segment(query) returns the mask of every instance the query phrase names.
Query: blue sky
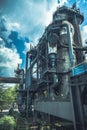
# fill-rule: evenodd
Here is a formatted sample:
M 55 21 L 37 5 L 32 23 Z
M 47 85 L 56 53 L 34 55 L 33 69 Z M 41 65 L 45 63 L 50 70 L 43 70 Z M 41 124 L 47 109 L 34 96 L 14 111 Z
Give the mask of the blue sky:
M 86 39 L 87 39 L 87 0 L 15 0 L 17 1 L 9 0 L 1 0 L 0 7 L 0 14 L 1 18 L 0 23 L 0 28 L 2 28 L 0 31 L 0 76 L 14 76 L 14 69 L 16 69 L 18 63 L 20 63 L 22 68 L 26 67 L 25 66 L 25 55 L 29 48 L 31 42 L 33 46 L 37 44 L 39 39 L 42 35 L 44 31 L 44 30 L 49 23 L 51 23 L 52 19 L 52 15 L 55 10 L 56 10 L 57 6 L 60 6 L 65 5 L 71 7 L 74 2 L 77 2 L 77 6 L 84 15 L 84 21 L 82 25 L 81 24 L 81 29 L 83 41 L 83 44 Z

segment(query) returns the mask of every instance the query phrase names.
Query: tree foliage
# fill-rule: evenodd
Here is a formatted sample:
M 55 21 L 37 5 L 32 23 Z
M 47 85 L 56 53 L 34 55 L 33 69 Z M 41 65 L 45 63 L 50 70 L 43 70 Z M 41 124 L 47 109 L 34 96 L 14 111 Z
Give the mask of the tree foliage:
M 18 85 L 14 86 L 16 87 L 9 87 L 6 89 L 4 89 L 0 88 L 0 110 L 2 111 L 4 109 L 8 109 L 10 105 L 11 106 L 15 101 L 16 103 L 17 95 L 17 91 L 16 91 L 18 87 Z
M 16 125 L 16 123 L 14 117 L 10 116 L 5 116 L 1 118 L 0 119 L 0 130 L 14 130 L 14 129 Z
M 5 106 L 4 95 L 4 91 L 1 87 L 0 89 L 0 110 L 2 111 L 3 110 Z

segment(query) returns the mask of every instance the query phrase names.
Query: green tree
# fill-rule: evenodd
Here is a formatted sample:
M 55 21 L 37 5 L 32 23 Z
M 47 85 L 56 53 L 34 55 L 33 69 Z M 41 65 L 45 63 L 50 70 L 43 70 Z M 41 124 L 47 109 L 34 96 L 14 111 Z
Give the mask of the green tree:
M 16 123 L 14 117 L 10 116 L 5 116 L 1 118 L 0 119 L 0 130 L 14 130 L 16 126 Z
M 14 86 L 16 87 L 9 87 L 6 89 L 4 89 L 0 88 L 0 110 L 2 111 L 4 109 L 9 109 L 9 105 L 10 106 L 15 102 L 16 102 L 17 97 L 17 93 L 18 85 Z
M 5 101 L 8 105 L 14 102 L 15 95 L 16 95 L 14 91 L 14 88 L 10 87 L 4 90 L 4 99 Z
M 4 96 L 4 91 L 1 87 L 0 90 L 0 109 L 1 113 L 2 111 L 5 107 L 5 103 Z

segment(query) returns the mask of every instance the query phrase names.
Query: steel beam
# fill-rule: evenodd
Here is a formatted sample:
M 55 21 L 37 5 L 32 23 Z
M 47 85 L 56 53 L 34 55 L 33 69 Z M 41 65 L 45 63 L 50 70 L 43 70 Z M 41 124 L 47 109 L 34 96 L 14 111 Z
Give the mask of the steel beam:
M 17 83 L 15 84 L 20 83 L 21 78 L 20 80 L 20 78 L 10 77 L 0 77 L 0 83 Z

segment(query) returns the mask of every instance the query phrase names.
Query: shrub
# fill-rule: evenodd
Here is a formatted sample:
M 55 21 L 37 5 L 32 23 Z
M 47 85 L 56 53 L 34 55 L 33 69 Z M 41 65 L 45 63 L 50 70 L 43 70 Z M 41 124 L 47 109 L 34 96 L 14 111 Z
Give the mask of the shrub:
M 14 117 L 10 116 L 5 116 L 1 118 L 0 121 L 0 130 L 14 130 L 16 125 L 16 123 Z

